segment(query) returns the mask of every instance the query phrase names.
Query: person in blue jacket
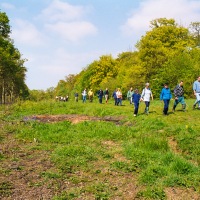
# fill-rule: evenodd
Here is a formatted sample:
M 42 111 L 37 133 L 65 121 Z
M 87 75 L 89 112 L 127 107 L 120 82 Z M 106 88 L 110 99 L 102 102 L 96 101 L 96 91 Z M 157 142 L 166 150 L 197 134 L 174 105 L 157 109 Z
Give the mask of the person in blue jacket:
M 172 98 L 172 94 L 171 93 L 170 88 L 169 88 L 167 83 L 165 83 L 163 88 L 160 94 L 160 100 L 164 102 L 164 105 L 163 114 L 166 115 L 168 114 L 168 110 L 170 99 Z
M 112 97 L 114 98 L 115 106 L 117 105 L 117 94 L 116 96 L 117 89 L 113 92 Z
M 134 116 L 136 117 L 138 113 L 140 98 L 141 100 L 141 94 L 140 96 L 139 92 L 137 88 L 132 95 L 132 103 L 134 103 Z

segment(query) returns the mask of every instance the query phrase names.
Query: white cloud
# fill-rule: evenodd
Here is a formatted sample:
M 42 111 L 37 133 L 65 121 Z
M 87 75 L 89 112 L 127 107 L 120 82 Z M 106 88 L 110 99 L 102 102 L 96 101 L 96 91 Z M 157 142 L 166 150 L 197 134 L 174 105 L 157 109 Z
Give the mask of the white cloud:
M 7 3 L 2 3 L 1 6 L 3 9 L 6 9 L 10 10 L 15 9 L 15 6 L 13 4 Z
M 57 34 L 66 40 L 73 41 L 71 42 L 76 42 L 83 38 L 88 36 L 95 35 L 97 32 L 97 28 L 90 22 L 84 19 L 85 14 L 90 10 L 89 7 L 85 6 L 75 6 L 59 0 L 54 0 L 48 7 L 41 12 L 41 16 L 40 14 L 38 18 L 45 22 L 44 27 L 45 27 L 47 32 L 51 31 L 51 33 L 55 33 Z
M 41 19 L 52 22 L 61 21 L 69 21 L 79 19 L 82 17 L 86 10 L 86 8 L 81 6 L 74 6 L 69 4 L 65 2 L 63 2 L 59 0 L 54 0 L 47 8 L 43 10 L 40 17 L 41 17 Z
M 191 23 L 189 22 L 198 21 L 199 21 L 200 17 L 200 2 L 195 0 L 175 0 L 171 1 L 167 0 L 146 0 L 141 2 L 139 8 L 137 8 L 127 20 L 125 24 L 121 28 L 124 34 L 133 36 L 134 35 L 143 35 L 149 29 L 150 21 L 155 19 L 164 17 L 167 18 L 171 18 L 175 19 L 177 23 L 182 25 L 186 27 Z
M 48 30 L 49 31 L 57 33 L 58 35 L 67 40 L 69 40 L 75 42 L 87 36 L 91 35 L 95 35 L 97 32 L 97 31 L 96 27 L 92 24 L 88 22 L 84 21 L 76 21 L 74 22 L 60 22 L 53 24 L 47 24 L 46 27 Z
M 25 20 L 18 19 L 14 20 L 14 25 L 13 30 L 11 35 L 13 36 L 10 36 L 17 39 L 18 43 L 25 44 L 33 46 L 37 46 L 42 44 L 43 42 L 43 38 L 42 34 L 37 28 L 35 25 Z

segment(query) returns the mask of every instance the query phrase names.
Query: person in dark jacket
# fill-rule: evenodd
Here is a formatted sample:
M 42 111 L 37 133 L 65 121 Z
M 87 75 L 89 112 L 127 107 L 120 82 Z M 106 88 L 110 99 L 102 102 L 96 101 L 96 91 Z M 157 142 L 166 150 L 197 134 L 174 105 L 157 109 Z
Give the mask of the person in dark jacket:
M 160 100 L 164 102 L 164 105 L 163 114 L 166 115 L 168 114 L 168 110 L 170 99 L 172 98 L 172 94 L 171 93 L 170 88 L 169 88 L 167 83 L 165 83 L 163 88 L 160 94 Z
M 134 103 L 134 116 L 136 117 L 138 113 L 140 98 L 141 100 L 141 94 L 140 96 L 139 92 L 137 88 L 134 93 L 133 92 L 131 99 L 132 97 L 132 101 L 130 102 Z
M 113 92 L 112 97 L 114 98 L 115 104 L 116 106 L 117 104 L 117 94 L 116 96 L 117 89 Z
M 98 92 L 99 103 L 103 104 L 102 103 L 103 95 L 103 90 L 101 88 Z
M 175 109 L 179 102 L 180 103 L 182 104 L 182 106 L 183 111 L 186 111 L 186 104 L 184 98 L 184 94 L 183 81 L 182 81 L 175 87 L 174 92 L 175 99 L 173 109 L 172 111 L 175 112 Z

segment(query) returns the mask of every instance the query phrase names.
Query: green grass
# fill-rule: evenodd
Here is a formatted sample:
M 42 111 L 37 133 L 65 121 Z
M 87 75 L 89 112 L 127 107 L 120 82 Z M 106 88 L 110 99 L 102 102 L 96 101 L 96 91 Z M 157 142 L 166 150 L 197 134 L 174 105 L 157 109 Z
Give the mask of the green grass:
M 108 104 L 100 105 L 97 101 L 92 103 L 88 102 L 84 104 L 81 101 L 77 103 L 72 101 L 66 102 L 59 102 L 47 101 L 37 103 L 31 102 L 18 103 L 9 107 L 1 107 L 2 111 L 1 119 L 7 122 L 5 132 L 14 133 L 17 139 L 33 143 L 35 137 L 37 141 L 34 146 L 29 147 L 40 150 L 47 150 L 51 152 L 51 160 L 56 166 L 60 173 L 48 172 L 44 172 L 40 175 L 48 179 L 59 178 L 68 180 L 73 185 L 82 183 L 82 187 L 72 186 L 69 191 L 64 191 L 54 197 L 55 200 L 60 199 L 74 199 L 88 193 L 96 199 L 107 199 L 122 195 L 112 184 L 113 177 L 108 174 L 108 171 L 125 174 L 131 174 L 136 178 L 136 182 L 142 189 L 138 192 L 137 197 L 149 199 L 166 199 L 166 195 L 164 191 L 165 187 L 171 187 L 192 188 L 200 194 L 200 141 L 199 110 L 192 110 L 192 104 L 194 100 L 186 100 L 188 108 L 188 112 L 182 112 L 179 104 L 176 112 L 167 116 L 162 116 L 162 104 L 158 101 L 151 102 L 149 116 L 142 114 L 144 109 L 144 104 L 141 103 L 138 116 L 133 118 L 133 106 L 129 105 L 128 101 L 123 102 L 124 106 L 115 106 L 111 100 Z M 77 114 L 102 117 L 107 116 L 125 116 L 120 124 L 116 124 L 112 122 L 98 121 L 87 121 L 73 124 L 68 121 L 53 123 L 42 123 L 32 120 L 25 121 L 25 123 L 20 122 L 29 116 L 48 114 L 49 115 L 66 114 Z M 176 144 L 177 151 L 173 149 L 169 141 L 171 137 Z M 0 142 L 3 142 L 4 135 L 0 134 Z M 82 177 L 75 174 L 81 171 Z M 0 153 L 0 160 L 5 158 Z M 172 107 L 172 102 L 170 106 L 170 112 Z
M 9 197 L 9 196 L 12 192 L 13 187 L 12 183 L 6 181 L 1 183 L 0 184 L 0 197 Z

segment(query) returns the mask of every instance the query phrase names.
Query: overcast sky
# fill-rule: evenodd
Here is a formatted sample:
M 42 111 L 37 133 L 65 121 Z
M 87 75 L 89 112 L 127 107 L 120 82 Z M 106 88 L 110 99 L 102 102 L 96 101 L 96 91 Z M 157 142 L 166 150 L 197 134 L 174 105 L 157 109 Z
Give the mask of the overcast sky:
M 63 80 L 68 74 L 76 74 L 103 55 L 111 55 L 115 58 L 120 53 L 127 51 L 133 50 L 136 43 L 149 29 L 149 22 L 154 19 L 163 17 L 175 19 L 177 23 L 187 27 L 192 22 L 200 21 L 200 0 L 1 0 L 0 5 L 1 12 L 6 12 L 9 18 L 12 32 L 11 37 L 14 41 L 15 46 L 19 49 L 24 58 L 29 59 L 25 64 L 27 70 L 26 83 L 29 89 L 45 89 L 56 86 L 59 80 Z

